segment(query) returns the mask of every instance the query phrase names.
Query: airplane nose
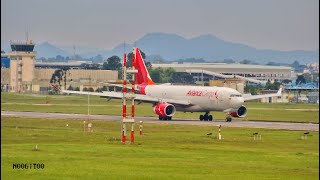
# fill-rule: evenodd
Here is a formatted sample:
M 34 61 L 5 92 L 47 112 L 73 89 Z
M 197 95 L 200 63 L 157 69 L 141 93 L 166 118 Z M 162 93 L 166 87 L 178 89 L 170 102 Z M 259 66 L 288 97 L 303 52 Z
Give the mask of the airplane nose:
M 240 106 L 242 106 L 244 103 L 244 99 L 245 98 L 241 97 L 240 96 L 239 101 Z
M 244 102 L 244 101 L 243 97 L 237 97 L 239 98 L 234 98 L 233 102 L 232 105 L 233 103 L 233 108 L 237 109 L 238 108 L 242 106 Z

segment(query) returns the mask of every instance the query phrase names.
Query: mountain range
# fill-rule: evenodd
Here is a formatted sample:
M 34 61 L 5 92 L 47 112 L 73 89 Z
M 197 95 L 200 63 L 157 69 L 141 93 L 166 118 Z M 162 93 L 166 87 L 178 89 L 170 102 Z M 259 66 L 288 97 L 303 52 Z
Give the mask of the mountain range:
M 213 35 L 202 35 L 191 39 L 187 39 L 179 35 L 159 32 L 160 33 L 148 33 L 136 41 L 135 40 L 135 45 L 141 49 L 147 56 L 151 60 L 155 57 L 170 61 L 189 58 L 204 59 L 209 62 L 212 61 L 217 61 L 227 59 L 231 59 L 236 61 L 240 61 L 246 59 L 263 64 L 271 61 L 281 63 L 291 63 L 296 60 L 304 63 L 311 62 L 315 62 L 319 60 L 319 50 L 309 51 L 301 50 L 289 51 L 267 50 L 261 50 L 242 44 L 225 41 Z M 122 57 L 124 46 L 128 54 L 128 52 L 133 48 L 133 44 L 125 44 L 121 43 L 110 50 L 91 48 L 77 48 L 76 51 L 80 56 L 87 58 L 93 57 L 99 54 L 106 58 L 115 55 Z M 61 47 L 46 42 L 35 45 L 35 49 L 38 58 L 43 57 L 47 58 L 50 57 L 54 57 L 57 55 L 68 56 L 72 56 L 71 48 Z

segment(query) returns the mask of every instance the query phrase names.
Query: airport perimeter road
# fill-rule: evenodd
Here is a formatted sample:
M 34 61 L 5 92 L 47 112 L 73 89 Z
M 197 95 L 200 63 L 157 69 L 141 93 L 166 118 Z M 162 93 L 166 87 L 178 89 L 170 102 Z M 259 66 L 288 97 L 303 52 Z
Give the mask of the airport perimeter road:
M 206 121 L 192 120 L 177 119 L 169 121 L 160 121 L 155 117 L 136 117 L 136 122 L 142 121 L 150 123 L 169 124 L 195 125 L 210 126 L 218 126 L 220 125 L 226 127 L 235 127 L 258 128 L 275 129 L 298 130 L 315 131 L 319 131 L 319 124 L 305 123 L 297 123 L 275 122 L 249 121 L 242 121 L 236 120 L 231 122 L 219 121 L 214 121 L 210 122 Z M 65 119 L 84 120 L 88 118 L 88 115 L 82 114 L 75 114 L 53 113 L 27 112 L 17 112 L 1 111 L 1 116 L 12 117 L 19 117 L 40 118 L 61 119 Z M 97 115 L 90 115 L 90 119 L 95 120 L 120 121 L 121 120 L 121 116 Z

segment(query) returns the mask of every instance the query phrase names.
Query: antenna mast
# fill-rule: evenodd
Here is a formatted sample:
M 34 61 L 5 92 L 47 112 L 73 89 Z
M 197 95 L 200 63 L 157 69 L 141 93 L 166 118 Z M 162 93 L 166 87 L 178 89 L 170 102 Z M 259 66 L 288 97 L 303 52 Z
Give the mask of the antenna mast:
M 28 29 L 25 33 L 26 37 L 26 44 L 30 43 L 29 42 L 29 38 Z
M 73 59 L 75 60 L 76 59 L 75 52 L 76 48 L 74 44 L 73 47 Z

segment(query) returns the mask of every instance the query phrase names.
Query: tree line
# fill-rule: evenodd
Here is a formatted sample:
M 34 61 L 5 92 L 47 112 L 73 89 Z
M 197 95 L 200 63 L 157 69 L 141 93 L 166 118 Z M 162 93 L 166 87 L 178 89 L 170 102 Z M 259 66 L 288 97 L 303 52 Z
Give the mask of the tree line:
M 194 84 L 195 82 L 192 75 L 186 72 L 177 72 L 172 68 L 163 68 L 159 67 L 155 68 L 152 68 L 152 64 L 149 62 L 145 62 L 147 68 L 152 79 L 156 83 L 167 83 L 190 84 Z M 82 69 L 97 69 L 110 70 L 114 70 L 118 71 L 119 79 L 122 79 L 122 61 L 120 57 L 116 56 L 111 56 L 102 64 L 92 63 L 94 64 L 83 63 L 81 66 Z M 245 88 L 245 92 L 248 92 L 252 94 L 257 94 L 259 90 L 263 89 L 278 90 L 281 84 L 285 84 L 290 83 L 290 79 L 281 83 L 276 81 L 273 83 L 269 82 L 268 81 L 264 87 L 260 86 L 253 86 L 247 85 Z M 51 83 L 56 83 L 60 84 L 60 81 L 64 82 L 63 81 L 66 76 L 66 70 L 57 70 L 52 76 Z M 315 81 L 315 79 L 309 74 L 302 74 L 297 77 L 296 84 L 302 84 Z M 127 67 L 132 67 L 132 52 L 127 54 Z M 242 64 L 249 64 L 251 60 L 243 60 Z M 300 66 L 296 61 L 291 65 L 294 67 L 298 67 Z M 94 58 L 100 60 L 101 60 L 103 56 L 99 55 Z M 146 56 L 142 50 L 141 54 L 144 60 Z M 93 91 L 93 89 L 83 89 L 86 91 Z M 234 62 L 231 60 L 224 61 L 229 63 Z M 60 59 L 62 58 L 59 55 L 55 58 Z M 69 90 L 73 89 L 71 86 Z M 190 59 L 191 61 L 195 59 Z M 102 89 L 97 90 L 101 91 Z

